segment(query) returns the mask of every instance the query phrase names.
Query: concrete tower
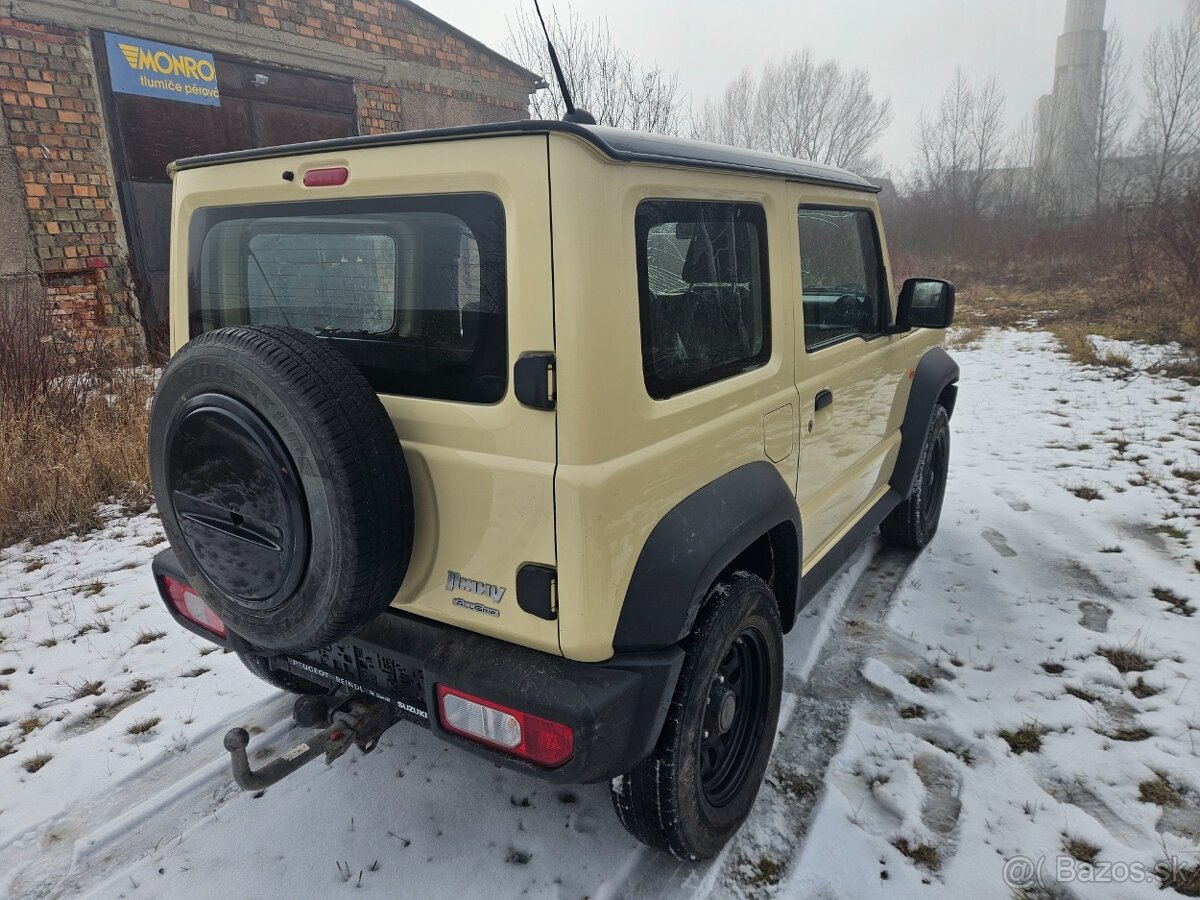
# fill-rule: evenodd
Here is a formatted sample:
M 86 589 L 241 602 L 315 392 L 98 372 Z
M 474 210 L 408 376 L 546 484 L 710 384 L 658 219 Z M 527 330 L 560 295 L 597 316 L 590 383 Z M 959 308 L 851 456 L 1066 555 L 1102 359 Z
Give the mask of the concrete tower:
M 1092 163 L 1107 37 L 1104 27 L 1106 0 L 1067 0 L 1064 29 L 1057 42 L 1054 79 L 1052 93 L 1041 98 L 1038 105 L 1039 155 L 1055 176 L 1055 180 L 1065 191 L 1064 201 L 1071 203 L 1077 185 L 1086 179 L 1086 171 Z

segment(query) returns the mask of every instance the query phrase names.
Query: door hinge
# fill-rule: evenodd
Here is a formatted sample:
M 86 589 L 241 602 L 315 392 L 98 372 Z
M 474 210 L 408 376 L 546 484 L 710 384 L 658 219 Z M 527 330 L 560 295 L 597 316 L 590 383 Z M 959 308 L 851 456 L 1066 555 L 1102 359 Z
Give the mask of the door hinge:
M 514 366 L 514 391 L 519 402 L 527 407 L 543 410 L 554 410 L 556 399 L 555 354 L 548 352 L 536 352 L 520 355 Z

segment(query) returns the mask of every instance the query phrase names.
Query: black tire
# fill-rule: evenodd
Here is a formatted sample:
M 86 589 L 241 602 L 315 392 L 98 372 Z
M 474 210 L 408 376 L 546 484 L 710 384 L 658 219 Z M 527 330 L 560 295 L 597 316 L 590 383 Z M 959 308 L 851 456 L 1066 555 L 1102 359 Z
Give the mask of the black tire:
M 754 803 L 768 764 L 778 721 L 783 675 L 782 631 L 777 603 L 770 588 L 759 577 L 740 571 L 713 586 L 691 634 L 683 643 L 687 655 L 655 751 L 630 773 L 611 782 L 611 798 L 620 823 L 639 841 L 681 859 L 694 861 L 714 857 L 744 822 Z M 719 722 L 723 688 L 734 694 L 737 701 L 731 722 Z M 717 679 L 719 674 L 740 669 L 740 678 Z M 720 746 L 724 740 L 727 754 L 722 757 Z
M 321 695 L 329 693 L 328 689 L 320 685 L 295 676 L 289 672 L 271 669 L 268 658 L 248 653 L 238 653 L 238 657 L 248 670 L 267 683 L 279 689 L 293 694 L 310 695 Z
M 414 528 L 411 484 L 398 438 L 383 406 L 361 373 L 343 356 L 308 333 L 274 326 L 220 328 L 191 340 L 169 361 L 158 386 L 152 410 L 149 447 L 152 482 L 166 534 L 190 583 L 233 632 L 255 647 L 274 652 L 301 653 L 349 636 L 387 608 L 402 584 L 410 560 Z
M 937 532 L 945 494 L 950 448 L 949 413 L 940 405 L 936 405 L 909 495 L 891 512 L 881 525 L 880 532 L 885 544 L 919 550 L 926 546 Z

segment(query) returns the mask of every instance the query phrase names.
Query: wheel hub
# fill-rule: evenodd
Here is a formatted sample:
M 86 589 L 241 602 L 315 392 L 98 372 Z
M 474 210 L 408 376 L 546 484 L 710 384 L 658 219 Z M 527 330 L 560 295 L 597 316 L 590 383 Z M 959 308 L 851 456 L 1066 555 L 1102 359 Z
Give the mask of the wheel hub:
M 714 685 L 708 699 L 707 714 L 707 730 L 723 735 L 728 732 L 733 724 L 737 710 L 737 698 L 732 690 L 719 683 Z

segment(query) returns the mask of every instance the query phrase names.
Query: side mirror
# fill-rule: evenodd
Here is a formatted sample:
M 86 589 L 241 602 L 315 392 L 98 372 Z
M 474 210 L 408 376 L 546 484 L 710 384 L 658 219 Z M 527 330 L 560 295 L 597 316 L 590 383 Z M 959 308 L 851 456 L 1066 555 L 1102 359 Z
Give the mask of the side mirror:
M 897 327 L 906 329 L 915 327 L 945 329 L 952 324 L 955 306 L 955 286 L 950 282 L 941 279 L 912 278 L 905 280 L 900 294 L 897 313 Z

